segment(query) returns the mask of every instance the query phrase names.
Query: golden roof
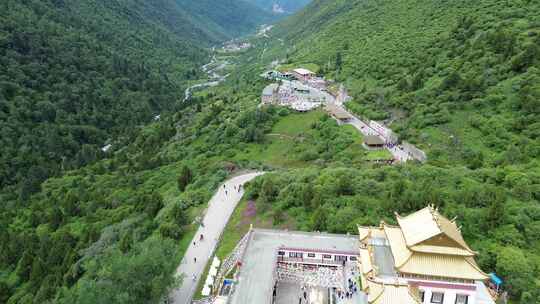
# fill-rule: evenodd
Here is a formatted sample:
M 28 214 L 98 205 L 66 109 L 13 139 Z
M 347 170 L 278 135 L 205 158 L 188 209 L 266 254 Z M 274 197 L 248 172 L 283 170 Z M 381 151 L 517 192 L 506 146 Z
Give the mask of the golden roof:
M 439 243 L 443 242 L 446 247 L 456 247 L 467 251 L 469 255 L 475 253 L 468 246 L 464 240 L 459 229 L 454 221 L 451 221 L 444 217 L 432 206 L 429 206 L 405 217 L 397 216 L 397 220 L 402 232 L 407 245 L 410 249 L 415 250 L 414 246 L 426 242 L 432 242 Z M 435 248 L 430 247 L 419 247 L 420 251 L 424 251 Z M 434 238 L 438 235 L 438 239 Z
M 489 279 L 487 275 L 481 271 L 474 261 L 473 257 L 469 257 L 446 255 L 439 255 L 420 253 L 414 253 L 405 264 L 398 268 L 399 272 L 414 274 L 439 277 L 473 280 L 484 280 Z
M 368 227 L 358 226 L 359 236 L 360 241 L 362 241 L 366 239 L 370 236 L 370 229 L 372 228 Z
M 387 239 L 394 261 L 394 269 L 401 273 L 438 277 L 471 280 L 484 280 L 489 277 L 478 267 L 474 260 L 475 252 L 470 249 L 464 240 L 456 223 L 445 218 L 431 205 L 421 210 L 405 217 L 396 216 L 399 226 L 392 226 L 382 223 L 380 227 L 358 227 L 361 242 L 360 261 L 362 265 L 361 274 L 368 274 L 377 269 L 373 262 L 369 247 L 370 239 Z
M 408 248 L 401 229 L 397 227 L 393 227 L 384 225 L 384 230 L 386 234 L 394 260 L 396 269 L 400 272 L 421 275 L 462 279 L 475 280 L 483 280 L 487 279 L 487 275 L 481 271 L 474 261 L 473 256 L 455 255 L 441 253 L 443 254 L 434 253 L 434 251 L 439 251 L 448 250 L 449 253 L 456 248 L 436 246 L 437 249 L 426 252 L 413 251 Z
M 410 250 L 417 252 L 425 253 L 442 254 L 452 255 L 469 256 L 474 256 L 474 254 L 469 251 L 460 248 L 454 247 L 445 246 L 425 245 L 415 245 L 410 248 Z
M 407 247 L 401 229 L 398 227 L 393 227 L 385 225 L 384 228 L 391 250 L 394 260 L 396 268 L 404 264 L 411 257 L 412 253 Z
M 365 249 L 361 248 L 360 251 L 360 269 L 362 274 L 366 274 L 373 270 L 373 266 L 371 260 L 371 256 L 369 251 L 366 247 Z
M 373 304 L 418 304 L 421 302 L 413 294 L 413 292 L 408 285 L 400 284 L 385 284 L 372 281 L 368 281 L 368 303 Z

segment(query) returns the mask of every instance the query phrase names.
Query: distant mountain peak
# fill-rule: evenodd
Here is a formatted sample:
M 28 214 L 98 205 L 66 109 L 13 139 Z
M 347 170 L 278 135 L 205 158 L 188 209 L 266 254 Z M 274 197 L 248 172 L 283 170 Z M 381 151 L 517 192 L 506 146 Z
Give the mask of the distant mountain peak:
M 278 3 L 274 3 L 272 8 L 272 12 L 278 14 L 282 14 L 286 13 L 286 12 L 282 6 Z
M 287 15 L 295 13 L 303 8 L 313 0 L 245 0 L 248 2 L 252 3 L 257 6 L 263 9 L 276 15 Z

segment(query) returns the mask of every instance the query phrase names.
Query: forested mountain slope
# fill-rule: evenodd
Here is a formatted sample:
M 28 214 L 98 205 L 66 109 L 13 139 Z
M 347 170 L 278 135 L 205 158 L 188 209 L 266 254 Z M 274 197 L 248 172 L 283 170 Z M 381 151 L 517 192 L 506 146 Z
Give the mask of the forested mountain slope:
M 206 28 L 212 30 L 223 37 L 230 38 L 246 34 L 255 30 L 258 25 L 272 22 L 276 18 L 271 13 L 245 0 L 223 0 L 219 1 L 213 0 L 200 0 L 196 1 L 190 0 L 176 0 L 180 7 L 193 16 L 201 28 Z
M 324 75 L 345 82 L 355 98 L 351 108 L 367 118 L 395 120 L 395 126 L 403 138 L 426 144 L 427 139 L 436 141 L 431 159 L 436 159 L 445 145 L 439 142 L 444 135 L 458 137 L 464 134 L 437 134 L 428 128 L 454 122 L 468 125 L 467 134 L 479 139 L 476 151 L 457 151 L 455 156 L 474 157 L 485 147 L 500 153 L 509 148 L 499 141 L 502 137 L 515 145 L 512 149 L 529 147 L 533 151 L 519 154 L 534 156 L 538 148 L 538 84 L 540 32 L 538 15 L 540 6 L 537 1 L 497 1 L 493 0 L 473 1 L 338 1 L 315 1 L 303 11 L 276 27 L 274 34 L 293 42 L 288 55 L 292 61 L 318 63 Z M 500 162 L 493 154 L 478 157 Z M 471 115 L 464 122 L 460 113 Z M 466 149 L 461 141 L 457 148 Z
M 484 270 L 501 274 L 515 304 L 540 302 L 540 171 L 538 141 L 538 3 L 534 1 L 493 1 L 317 0 L 255 43 L 245 55 L 224 85 L 200 93 L 183 107 L 166 107 L 169 101 L 177 101 L 183 81 L 199 76 L 194 68 L 207 56 L 202 47 L 222 38 L 224 30 L 197 27 L 203 18 L 172 1 L 49 1 L 8 1 L 12 8 L 0 3 L 0 28 L 1 72 L 0 119 L 2 126 L 2 168 L 22 168 L 19 178 L 15 169 L 1 177 L 30 191 L 3 191 L 0 213 L 0 303 L 157 303 L 173 284 L 173 273 L 211 194 L 233 168 L 273 170 L 246 187 L 247 197 L 254 202 L 255 224 L 311 231 L 357 233 L 356 224 L 377 225 L 382 218 L 391 224 L 395 211 L 406 214 L 435 203 L 447 217 L 457 216 L 465 238 L 479 254 L 479 263 Z M 417 143 L 430 153 L 428 163 L 385 166 L 370 163 L 356 131 L 339 125 L 323 113 L 292 114 L 284 108 L 258 107 L 261 90 L 268 84 L 258 76 L 262 71 L 261 58 L 269 62 L 282 57 L 293 63 L 317 63 L 326 76 L 344 82 L 355 97 L 349 107 L 367 118 L 389 119 L 401 136 Z M 124 124 L 132 133 L 105 158 L 97 160 L 100 144 Z M 60 165 L 47 169 L 52 160 L 70 170 L 39 185 L 49 171 L 58 172 Z M 161 107 L 172 110 L 155 122 L 136 129 Z M 26 163 L 33 164 L 29 181 L 23 173 Z M 218 13 L 212 24 L 229 20 Z M 39 82 L 32 82 L 35 68 L 40 72 Z M 11 33 L 24 28 L 22 39 Z M 37 89 L 44 80 L 50 89 Z M 41 99 L 52 106 L 37 107 Z M 90 125 L 92 133 L 77 128 Z M 61 161 L 68 151 L 72 160 Z M 129 9 L 143 5 L 146 9 L 133 11 Z
M 161 0 L 139 1 L 64 0 L 52 1 L 9 1 L 0 2 L 0 156 L 0 188 L 13 186 L 9 192 L 9 200 L 26 197 L 37 190 L 40 182 L 62 170 L 84 165 L 100 157 L 102 147 L 106 142 L 153 118 L 157 113 L 173 109 L 179 105 L 186 80 L 197 78 L 198 67 L 207 59 L 208 54 L 204 47 L 254 29 L 257 23 L 266 21 L 267 14 L 241 1 L 186 1 Z
M 229 6 L 223 8 L 221 0 L 204 1 L 208 8 L 222 10 L 218 13 L 209 10 L 207 15 L 197 12 L 202 2 L 192 2 L 188 5 L 176 0 L 33 0 L 23 1 L 7 0 L 0 3 L 0 243 L 0 303 L 48 303 L 61 293 L 67 297 L 66 303 L 76 303 L 77 293 L 65 295 L 83 274 L 83 260 L 94 264 L 94 257 L 106 255 L 111 259 L 100 259 L 99 263 L 85 269 L 92 273 L 87 282 L 91 282 L 98 274 L 91 272 L 118 257 L 109 252 L 103 253 L 118 231 L 128 227 L 136 245 L 127 240 L 122 253 L 132 270 L 148 259 L 156 261 L 138 282 L 151 282 L 149 271 L 155 271 L 157 278 L 150 289 L 140 288 L 139 293 L 129 292 L 123 287 L 124 293 L 117 293 L 119 285 L 109 284 L 111 277 L 103 279 L 103 285 L 81 290 L 87 303 L 133 303 L 157 300 L 171 284 L 178 251 L 174 241 L 160 241 L 147 238 L 157 228 L 152 220 L 163 205 L 161 196 L 131 184 L 136 193 L 118 191 L 127 180 L 118 176 L 95 189 L 93 182 L 80 184 L 66 172 L 78 168 L 83 172 L 106 155 L 101 148 L 110 141 L 113 145 L 107 156 L 124 149 L 140 135 L 142 126 L 152 121 L 157 114 L 164 116 L 185 106 L 180 103 L 188 82 L 205 76 L 199 67 L 208 61 L 210 47 L 224 40 L 255 29 L 257 23 L 269 15 L 241 1 L 231 1 Z M 166 123 L 149 141 L 156 144 L 175 134 L 174 125 Z M 67 174 L 53 193 L 43 190 L 41 184 L 49 177 Z M 122 163 L 134 170 L 155 166 L 161 162 L 121 159 Z M 175 225 L 182 225 L 181 212 L 172 211 Z M 82 252 L 96 242 L 106 227 L 103 240 L 88 252 Z M 105 174 L 116 165 L 101 167 L 106 161 L 99 164 Z M 169 234 L 178 236 L 179 232 L 168 225 Z M 215 184 L 216 180 L 208 177 L 203 183 Z M 104 209 L 116 209 L 109 216 Z M 251 12 L 251 18 L 244 18 L 245 12 Z M 136 278 L 124 269 L 121 273 Z M 114 200 L 116 206 L 104 206 Z M 139 203 L 126 198 L 127 193 Z M 97 194 L 103 190 L 111 192 Z

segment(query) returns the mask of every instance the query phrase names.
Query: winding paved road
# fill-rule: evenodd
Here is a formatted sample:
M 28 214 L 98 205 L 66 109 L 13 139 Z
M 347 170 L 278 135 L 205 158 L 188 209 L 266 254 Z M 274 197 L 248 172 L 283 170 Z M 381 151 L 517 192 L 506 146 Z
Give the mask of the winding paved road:
M 208 262 L 217 244 L 218 240 L 234 210 L 244 193 L 243 187 L 239 192 L 238 187 L 260 175 L 265 174 L 262 172 L 255 172 L 242 175 L 231 178 L 221 185 L 209 202 L 207 212 L 203 219 L 204 227 L 200 226 L 196 234 L 176 271 L 176 276 L 183 276 L 183 282 L 181 286 L 173 291 L 170 296 L 170 303 L 179 304 L 186 304 L 190 303 L 200 279 L 206 279 L 201 277 Z M 204 240 L 199 242 L 200 234 L 204 235 Z M 196 263 L 193 259 L 196 258 Z

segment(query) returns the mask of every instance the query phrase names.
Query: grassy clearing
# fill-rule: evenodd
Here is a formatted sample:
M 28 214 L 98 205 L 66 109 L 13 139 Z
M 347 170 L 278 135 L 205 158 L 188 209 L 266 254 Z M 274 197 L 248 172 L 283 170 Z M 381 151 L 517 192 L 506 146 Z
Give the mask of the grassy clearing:
M 320 69 L 319 65 L 318 65 L 314 63 L 293 63 L 295 64 L 280 65 L 277 69 L 278 71 L 283 72 L 290 71 L 297 68 L 302 68 L 307 69 L 315 73 L 318 73 Z
M 285 134 L 291 136 L 296 136 L 309 131 L 311 128 L 312 124 L 316 122 L 326 115 L 325 111 L 319 110 L 309 111 L 311 112 L 301 113 L 296 113 L 290 114 L 282 119 L 274 125 L 272 129 L 272 133 Z
M 301 143 L 296 138 L 311 131 L 311 126 L 318 121 L 326 114 L 321 110 L 317 110 L 304 113 L 295 113 L 284 117 L 277 122 L 272 129 L 269 135 L 267 135 L 263 144 L 247 144 L 243 150 L 235 155 L 234 159 L 238 161 L 245 161 L 247 160 L 256 161 L 278 168 L 295 168 L 307 166 L 308 162 L 297 159 L 297 151 L 302 150 Z
M 371 150 L 367 152 L 366 159 L 369 160 L 389 160 L 393 158 L 393 156 L 389 151 L 385 149 L 380 149 L 382 150 Z
M 475 119 L 470 112 L 464 111 L 460 111 L 453 114 L 450 122 L 444 125 L 436 127 L 430 127 L 422 130 L 421 135 L 423 142 L 429 142 L 429 145 L 420 145 L 420 147 L 429 153 L 433 153 L 438 159 L 446 162 L 455 161 L 459 161 L 461 155 L 465 149 L 483 153 L 484 158 L 489 162 L 494 160 L 504 147 L 500 143 L 501 139 L 487 137 L 479 129 L 474 127 L 470 122 Z M 502 137 L 506 136 L 505 131 L 498 135 Z M 505 121 L 502 117 L 498 121 Z

